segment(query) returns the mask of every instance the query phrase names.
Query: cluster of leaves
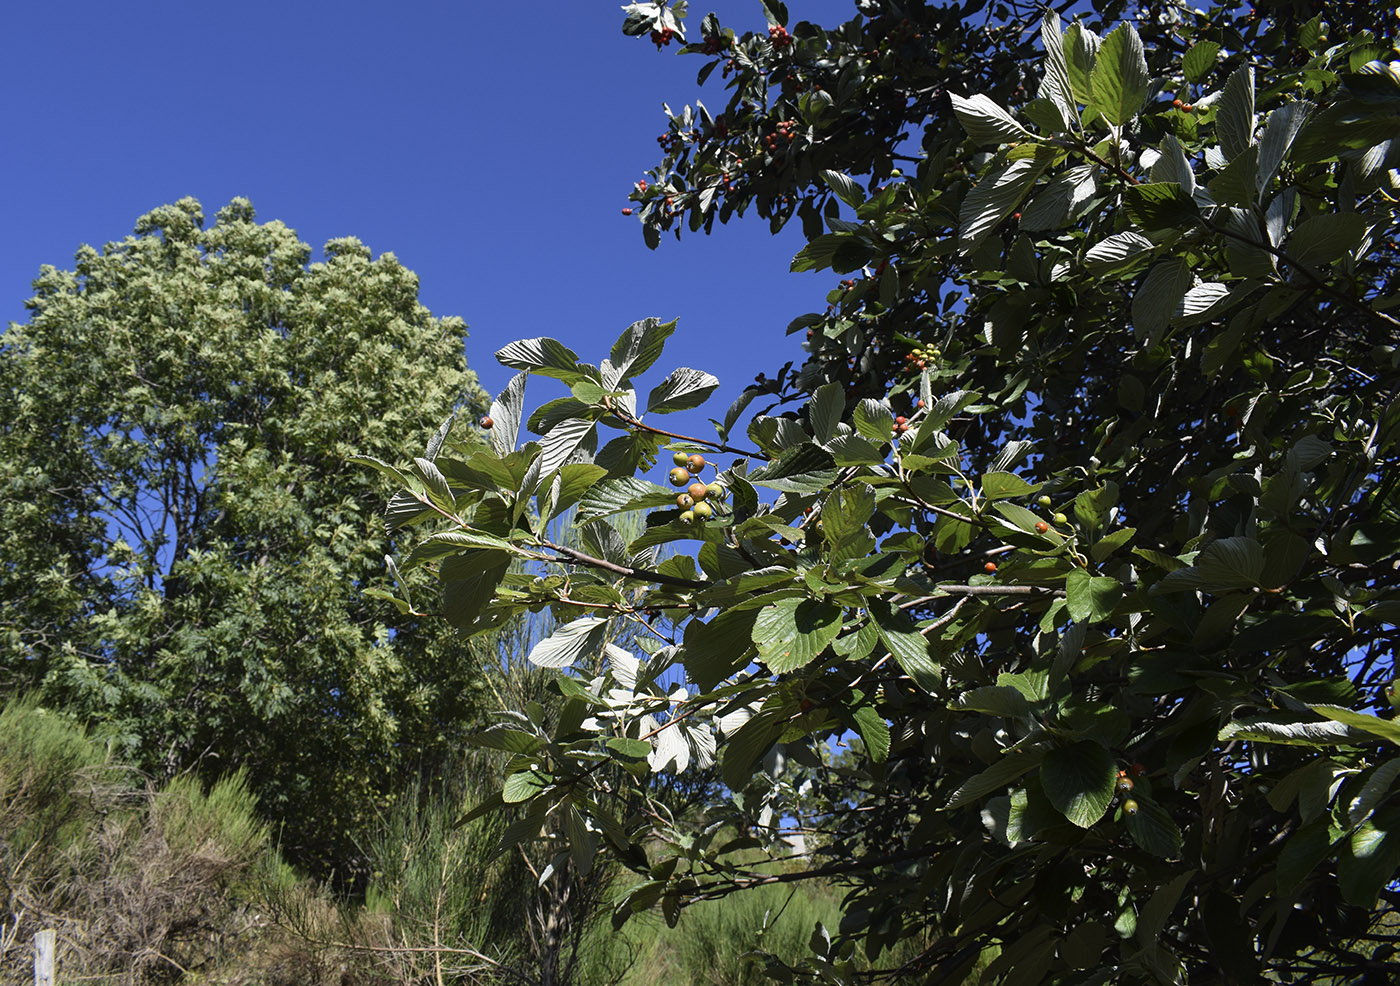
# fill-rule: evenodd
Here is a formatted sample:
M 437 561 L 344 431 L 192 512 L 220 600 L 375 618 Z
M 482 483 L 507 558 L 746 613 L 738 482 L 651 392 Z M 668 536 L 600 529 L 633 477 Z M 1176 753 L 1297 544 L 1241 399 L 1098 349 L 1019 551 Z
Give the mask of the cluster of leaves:
M 1262 14 L 1147 4 L 1072 23 L 998 6 L 979 27 L 964 9 L 862 0 L 862 16 L 832 31 L 797 23 L 768 0 L 769 31 L 733 37 L 710 16 L 689 52 L 726 57 L 735 97 L 722 117 L 688 109 L 674 118 L 664 161 L 636 193 L 649 243 L 669 228 L 705 229 L 752 204 L 776 225 L 799 214 L 810 238 L 793 269 L 858 272 L 789 329 L 809 331 L 806 363 L 748 390 L 705 439 L 660 429 L 653 416 L 698 405 L 717 382 L 698 370 L 676 369 L 641 402 L 633 380 L 656 363 L 672 323 L 637 322 L 595 366 L 549 338 L 513 343 L 497 357 L 522 372 L 496 402 L 490 448 L 439 443 L 398 479 L 393 518 L 432 526 L 404 563 L 435 571 L 463 629 L 478 632 L 523 609 L 550 607 L 559 628 L 530 655 L 562 673 L 558 717 L 525 708 L 481 741 L 511 754 L 501 803 L 519 806 L 512 839 L 548 834 L 579 861 L 605 846 L 640 875 L 617 918 L 656 905 L 674 922 L 685 904 L 772 881 L 741 859 L 757 845 L 787 855 L 801 833 L 813 876 L 849 879 L 846 919 L 835 938 L 819 927 L 808 966 L 772 966 L 778 977 L 853 981 L 853 947 L 873 960 L 913 941 L 918 958 L 883 972 L 950 982 L 982 960 L 984 983 L 1251 982 L 1268 970 L 1357 979 L 1395 975 L 1386 923 L 1400 898 L 1388 886 L 1400 860 L 1399 726 L 1384 716 L 1400 602 L 1392 574 L 1400 554 L 1396 247 L 1400 73 L 1365 25 L 1327 24 L 1282 5 Z M 679 523 L 670 490 L 641 478 L 661 447 L 734 455 L 719 475 L 732 509 L 704 523 Z M 728 792 L 697 817 L 670 814 L 648 795 L 651 775 L 713 752 Z M 525 373 L 556 378 L 572 391 L 525 417 Z M 551 541 L 544 524 L 572 507 L 584 551 Z M 893 166 L 914 126 L 923 133 L 915 174 L 905 181 Z M 607 621 L 628 623 L 642 656 L 603 646 Z M 609 518 L 646 510 L 646 532 L 628 541 Z M 742 447 L 731 432 L 760 395 Z
M 0 353 L 0 686 L 6 693 L 39 691 L 44 702 L 100 726 L 124 755 L 160 776 L 197 767 L 211 778 L 242 764 L 266 814 L 280 821 L 284 848 L 300 862 L 344 871 L 356 827 L 387 802 L 406 765 L 430 767 L 447 733 L 474 729 L 474 664 L 448 638 L 405 617 L 360 591 L 378 577 L 391 544 L 382 531 L 382 489 L 343 459 L 357 450 L 396 456 L 406 434 L 412 448 L 456 402 L 486 403 L 463 357 L 464 323 L 434 318 L 417 301 L 417 277 L 388 254 L 375 258 L 354 238 L 328 242 L 325 262 L 308 265 L 311 249 L 281 222 L 258 223 L 247 200 L 234 200 L 207 229 L 199 202 L 187 199 L 142 216 L 135 235 L 101 249 L 81 248 L 74 270 L 42 269 L 24 324 L 10 324 Z

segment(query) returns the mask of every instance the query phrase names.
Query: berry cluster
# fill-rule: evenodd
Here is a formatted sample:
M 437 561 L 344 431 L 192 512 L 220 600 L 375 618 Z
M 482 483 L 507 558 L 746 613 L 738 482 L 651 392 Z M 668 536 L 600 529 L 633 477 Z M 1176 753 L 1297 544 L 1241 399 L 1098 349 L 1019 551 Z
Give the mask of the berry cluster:
M 1122 809 L 1125 815 L 1133 816 L 1137 814 L 1140 809 L 1138 802 L 1129 796 L 1135 787 L 1133 777 L 1142 777 L 1146 772 L 1146 768 L 1140 763 L 1136 763 L 1128 770 L 1118 770 L 1115 787 L 1117 795 L 1122 799 Z
M 703 53 L 709 55 L 717 54 L 728 47 L 728 38 L 722 35 L 713 35 L 704 38 L 702 49 Z
M 774 133 L 765 135 L 762 139 L 769 152 L 775 152 L 782 141 L 790 143 L 794 140 L 795 136 L 794 130 L 797 122 L 793 120 L 784 120 L 776 123 Z
M 670 44 L 676 35 L 676 32 L 672 29 L 668 27 L 652 31 L 650 37 L 652 41 L 659 49 Z
M 792 43 L 793 39 L 787 30 L 782 25 L 774 25 L 769 28 L 769 36 L 774 49 L 780 51 L 785 49 Z
M 1069 521 L 1067 515 L 1062 512 L 1055 512 L 1051 519 L 1056 526 L 1061 527 L 1068 525 Z M 1053 501 L 1049 495 L 1042 495 L 1037 498 L 1037 504 L 1043 508 L 1050 508 Z M 1042 521 L 1035 524 L 1035 529 L 1040 533 L 1045 533 L 1048 529 L 1049 525 Z
M 914 373 L 925 369 L 931 361 L 937 361 L 942 355 L 941 350 L 936 347 L 917 347 L 905 355 L 906 368 L 907 372 Z
M 1182 99 L 1177 98 L 1172 100 L 1172 106 L 1187 113 L 1192 113 L 1195 109 L 1194 104 L 1186 103 Z
M 676 452 L 673 456 L 674 468 L 668 473 L 668 480 L 673 487 L 686 487 L 685 491 L 676 496 L 676 504 L 682 510 L 678 520 L 685 523 L 708 519 L 715 513 L 711 501 L 722 501 L 725 494 L 724 488 L 718 483 L 706 484 L 695 479 L 707 465 L 704 455 Z
M 679 150 L 684 142 L 684 138 L 680 132 L 668 132 L 657 137 L 656 139 L 663 152 L 669 154 Z

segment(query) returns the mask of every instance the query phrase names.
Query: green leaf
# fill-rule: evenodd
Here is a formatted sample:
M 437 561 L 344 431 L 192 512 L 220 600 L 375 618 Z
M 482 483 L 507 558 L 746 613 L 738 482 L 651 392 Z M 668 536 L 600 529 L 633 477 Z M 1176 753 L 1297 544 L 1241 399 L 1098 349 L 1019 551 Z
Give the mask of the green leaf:
M 950 797 L 943 809 L 949 810 L 978 801 L 988 794 L 1003 791 L 1013 782 L 1041 764 L 1044 754 L 1038 747 L 1020 752 L 1005 752 L 1000 760 L 962 784 Z
M 1048 6 L 1042 18 L 1041 29 L 1042 48 L 1045 52 L 1044 73 L 1038 94 L 1042 98 L 1048 100 L 1056 106 L 1062 119 L 1061 125 L 1049 129 L 1058 130 L 1071 121 L 1077 125 L 1079 121 L 1072 85 L 1064 52 L 1064 41 L 1058 13 Z
M 647 404 L 647 413 L 668 413 L 695 408 L 704 403 L 719 385 L 718 379 L 708 373 L 688 368 L 678 368 L 649 393 Z
M 1125 823 L 1129 833 L 1138 846 L 1151 854 L 1167 859 L 1174 859 L 1180 856 L 1183 844 L 1182 832 L 1166 811 L 1159 804 L 1139 794 L 1135 799 L 1139 805 L 1136 814 L 1124 814 Z
M 1217 111 L 1217 134 L 1226 157 L 1232 160 L 1254 144 L 1254 114 L 1255 102 L 1253 65 L 1244 65 L 1231 74 L 1225 85 Z
M 807 405 L 808 417 L 816 442 L 824 444 L 829 442 L 834 436 L 845 410 L 845 388 L 840 382 L 830 382 L 816 389 Z
M 1285 251 L 1293 261 L 1314 266 L 1333 262 L 1342 258 L 1359 245 L 1365 234 L 1368 225 L 1365 217 L 1356 213 L 1325 213 L 1308 219 L 1296 227 L 1288 239 Z
M 488 433 L 492 449 L 498 455 L 506 455 L 514 451 L 519 437 L 519 430 L 524 417 L 523 410 L 524 391 L 528 374 L 523 372 L 515 375 L 492 404 L 489 413 L 494 425 Z
M 622 382 L 645 371 L 653 365 L 662 353 L 666 339 L 675 331 L 677 320 L 664 323 L 652 317 L 634 323 L 623 331 L 611 349 L 609 362 L 617 379 L 610 384 L 610 389 L 617 389 Z
M 1104 576 L 1091 576 L 1081 569 L 1075 569 L 1067 576 L 1065 586 L 1067 607 L 1071 618 L 1077 622 L 1084 621 L 1092 623 L 1107 619 L 1122 596 L 1122 586 L 1115 578 Z
M 1045 756 L 1040 771 L 1041 784 L 1050 802 L 1072 823 L 1081 828 L 1088 828 L 1097 822 L 1105 813 L 1114 796 L 1116 776 L 1114 762 L 1108 751 L 1097 743 L 1087 740 L 1049 751 Z
M 881 717 L 875 707 L 870 705 L 864 705 L 854 710 L 853 715 L 857 731 L 872 761 L 879 763 L 887 758 L 891 744 L 891 736 L 889 724 Z
M 1257 166 L 1257 198 L 1262 201 L 1265 192 L 1286 156 L 1294 141 L 1316 109 L 1315 105 L 1306 101 L 1295 101 L 1272 111 L 1268 117 L 1259 147 Z
M 1213 68 L 1221 46 L 1214 41 L 1204 40 L 1196 43 L 1185 54 L 1182 62 L 1183 74 L 1188 82 L 1198 84 L 1205 79 Z
M 860 401 L 853 412 L 853 422 L 858 433 L 873 443 L 880 444 L 889 442 L 892 434 L 893 416 L 888 407 L 874 400 L 867 398 Z
M 1166 925 L 1168 919 L 1175 908 L 1188 882 L 1194 875 L 1194 869 L 1188 869 L 1164 885 L 1160 885 L 1142 908 L 1137 920 L 1134 935 L 1141 944 L 1148 946 L 1156 943 Z
M 982 488 L 984 496 L 992 500 L 1008 499 L 1027 495 L 1040 488 L 1040 484 L 1032 484 L 1013 473 L 1003 472 L 989 472 L 982 475 Z
M 824 444 L 824 448 L 831 454 L 836 465 L 840 467 L 867 465 L 877 465 L 883 462 L 885 457 L 876 446 L 857 434 L 847 434 L 838 436 Z
M 988 234 L 1011 214 L 1046 167 L 1046 163 L 1035 160 L 1017 160 L 988 174 L 964 197 L 959 216 L 959 249 L 964 255 L 971 254 Z
M 551 785 L 552 777 L 532 768 L 512 774 L 505 781 L 501 795 L 504 802 L 508 804 L 518 803 L 532 799 Z
M 751 609 L 723 611 L 707 623 L 693 618 L 686 626 L 681 655 L 688 678 L 706 690 L 712 689 L 730 675 L 740 670 L 748 664 L 752 649 L 751 642 L 758 611 Z
M 787 726 L 787 716 L 778 709 L 762 709 L 746 721 L 733 736 L 729 737 L 725 743 L 721 770 L 723 782 L 733 791 L 742 791 L 751 779 L 754 767 L 762 756 L 772 747 Z
M 623 758 L 635 760 L 644 760 L 652 753 L 652 744 L 645 740 L 620 737 L 614 737 L 607 740 L 605 745 L 619 754 Z
M 830 453 L 810 443 L 804 444 L 784 450 L 776 459 L 766 464 L 749 475 L 749 481 L 754 485 L 793 493 L 820 493 L 828 490 L 836 476 L 833 459 Z
M 596 424 L 588 418 L 571 418 L 558 422 L 540 441 L 542 452 L 538 461 L 541 479 L 548 478 L 579 450 L 596 444 Z
M 605 481 L 590 488 L 580 500 L 577 516 L 579 522 L 623 512 L 673 506 L 679 491 L 630 476 Z
M 1146 260 L 1149 254 L 1155 247 L 1153 241 L 1139 233 L 1128 231 L 1109 236 L 1089 249 L 1084 256 L 1085 267 L 1092 273 L 1102 275 L 1113 273 L 1126 273 Z
M 551 338 L 540 337 L 512 342 L 494 354 L 498 361 L 507 367 L 532 372 L 559 379 L 570 385 L 584 376 L 577 355 L 561 343 Z
M 473 735 L 468 739 L 473 745 L 483 748 L 528 755 L 547 745 L 546 740 L 535 734 L 505 726 L 494 726 L 484 731 Z
M 1094 62 L 1090 80 L 1093 107 L 1113 126 L 1122 126 L 1135 117 L 1144 105 L 1149 88 L 1150 77 L 1141 39 L 1130 22 L 1124 22 L 1105 38 Z
M 1177 180 L 1146 183 L 1128 186 L 1124 191 L 1124 207 L 1130 219 L 1145 230 L 1156 230 L 1192 226 L 1199 216 L 1198 205 Z
M 1030 715 L 1030 707 L 1026 697 L 1019 689 L 1009 686 L 981 686 L 963 693 L 950 707 L 959 711 L 973 711 L 1006 718 L 1023 718 Z
M 456 510 L 455 500 L 446 479 L 433 462 L 420 457 L 413 459 L 417 474 L 422 478 L 428 498 L 442 510 L 450 515 Z
M 1352 710 L 1324 704 L 1308 706 L 1311 710 L 1333 721 L 1364 732 L 1392 743 L 1400 744 L 1400 722 L 1385 719 Z
M 1236 739 L 1250 741 L 1316 747 L 1335 745 L 1359 745 L 1371 740 L 1366 732 L 1339 721 L 1299 721 L 1280 712 L 1268 717 L 1245 717 L 1228 722 L 1220 731 L 1218 737 L 1222 741 Z
M 1193 273 L 1185 260 L 1178 258 L 1154 264 L 1132 297 L 1131 312 L 1135 336 L 1139 340 L 1152 344 L 1182 310 L 1185 297 L 1192 283 Z
M 858 183 L 843 173 L 827 170 L 822 170 L 821 175 L 822 179 L 836 194 L 841 201 L 853 208 L 859 207 L 865 200 L 865 193 Z
M 1062 45 L 1074 98 L 1080 104 L 1088 105 L 1093 102 L 1092 75 L 1097 53 L 1102 45 L 1097 35 L 1076 20 L 1066 30 Z
M 973 139 L 980 144 L 992 144 L 1011 143 L 1029 139 L 1033 136 L 1005 110 L 987 96 L 978 93 L 967 99 L 949 92 L 949 97 L 958 120 Z
M 567 624 L 536 644 L 529 653 L 528 660 L 537 666 L 553 668 L 567 667 L 584 654 L 597 650 L 602 645 L 608 620 L 598 617 L 582 617 Z
M 880 631 L 880 638 L 902 668 L 920 688 L 931 693 L 935 691 L 942 670 L 932 656 L 928 642 L 904 613 L 891 604 L 883 604 L 873 601 L 869 611 Z
M 817 658 L 838 635 L 842 625 L 842 609 L 808 599 L 788 598 L 764 607 L 753 624 L 752 639 L 758 650 L 760 659 L 775 673 L 784 673 L 806 665 Z

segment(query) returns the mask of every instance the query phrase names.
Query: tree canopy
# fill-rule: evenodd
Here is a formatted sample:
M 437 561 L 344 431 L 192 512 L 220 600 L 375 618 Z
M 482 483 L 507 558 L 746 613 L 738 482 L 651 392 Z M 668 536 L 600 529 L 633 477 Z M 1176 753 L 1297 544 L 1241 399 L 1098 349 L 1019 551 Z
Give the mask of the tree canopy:
M 247 200 L 235 199 L 207 229 L 199 202 L 184 199 L 141 217 L 132 236 L 101 249 L 81 248 L 73 270 L 42 269 L 25 323 L 11 323 L 0 347 L 0 622 L 0 682 L 7 691 L 40 689 L 44 701 L 97 724 L 142 766 L 163 774 L 195 768 L 212 777 L 241 766 L 293 858 L 328 866 L 354 852 L 349 835 L 390 797 L 404 770 L 436 768 L 474 708 L 473 661 L 432 625 L 398 613 L 370 590 L 392 545 L 382 526 L 382 488 L 344 459 L 364 450 L 393 457 L 423 441 L 455 406 L 475 414 L 485 401 L 464 357 L 465 323 L 433 317 L 417 300 L 417 278 L 388 253 L 376 257 L 353 237 L 327 242 L 324 261 L 308 264 L 312 250 L 281 222 L 258 223 Z
M 876 974 L 951 983 L 981 962 L 983 983 L 1053 984 L 1392 980 L 1400 839 L 1393 679 L 1400 549 L 1396 246 L 1400 67 L 1364 5 L 1189 9 L 1175 5 L 1108 3 L 1072 21 L 1019 6 L 860 0 L 856 18 L 835 28 L 792 22 L 783 3 L 766 0 L 767 28 L 737 35 L 711 16 L 687 39 L 683 4 L 631 3 L 623 30 L 704 59 L 699 82 L 722 80 L 733 92 L 720 114 L 697 104 L 672 114 L 660 163 L 633 192 L 648 243 L 755 212 L 776 228 L 798 216 L 809 240 L 792 267 L 839 276 L 822 310 L 793 320 L 806 354 L 748 390 L 707 435 L 684 436 L 658 416 L 699 407 L 719 383 L 705 371 L 681 367 L 642 391 L 674 322 L 639 320 L 594 364 L 553 339 L 521 340 L 496 355 L 520 373 L 494 403 L 489 445 L 453 440 L 406 471 L 380 464 L 418 505 L 423 537 L 400 564 L 436 573 L 455 622 L 473 632 L 527 608 L 549 607 L 559 626 L 529 657 L 560 673 L 561 713 L 524 708 L 478 741 L 511 754 L 497 805 L 516 812 L 508 839 L 548 834 L 581 865 L 603 847 L 638 874 L 617 918 L 656 906 L 674 923 L 687 903 L 781 880 L 838 876 L 851 886 L 841 927 L 815 929 L 809 963 L 771 968 L 780 978 L 841 982 Z M 650 776 L 714 758 L 728 790 L 698 814 L 672 815 L 648 797 Z M 561 381 L 570 393 L 526 411 L 530 376 Z M 571 508 L 584 549 L 556 543 L 544 525 Z M 811 864 L 799 875 L 753 865 L 753 848 Z M 640 654 L 604 644 L 608 621 L 630 622 Z M 857 974 L 852 949 L 877 962 L 912 942 L 916 957 Z M 645 511 L 646 533 L 625 541 L 608 518 Z

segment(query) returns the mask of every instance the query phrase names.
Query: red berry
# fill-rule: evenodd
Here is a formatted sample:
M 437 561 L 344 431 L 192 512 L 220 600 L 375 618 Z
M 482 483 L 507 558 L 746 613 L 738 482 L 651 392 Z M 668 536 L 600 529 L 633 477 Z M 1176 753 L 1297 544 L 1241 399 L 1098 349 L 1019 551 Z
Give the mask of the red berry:
M 621 208 L 621 212 L 624 216 L 628 216 L 632 215 L 633 210 L 629 207 Z
M 1131 766 L 1130 771 L 1133 776 L 1140 777 L 1144 775 L 1147 771 L 1146 767 L 1141 762 L 1136 762 Z
M 1048 524 L 1043 521 L 1035 523 L 1035 530 L 1039 533 L 1044 533 L 1048 531 Z
M 1191 104 L 1185 104 L 1181 107 L 1184 112 L 1190 113 L 1194 111 L 1195 107 Z
M 903 425 L 905 424 L 907 420 L 905 416 L 900 415 L 895 418 L 896 424 Z
M 1172 101 L 1173 108 L 1181 108 L 1185 105 L 1181 99 L 1177 98 Z
M 989 561 L 984 564 L 984 571 L 988 573 L 994 573 L 997 569 L 996 563 Z
M 493 419 L 489 415 L 481 418 L 480 421 L 480 427 L 484 429 L 489 430 L 493 427 L 494 423 Z

